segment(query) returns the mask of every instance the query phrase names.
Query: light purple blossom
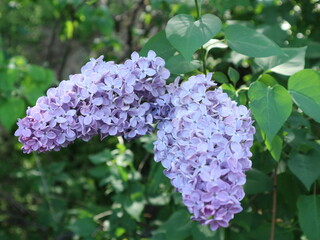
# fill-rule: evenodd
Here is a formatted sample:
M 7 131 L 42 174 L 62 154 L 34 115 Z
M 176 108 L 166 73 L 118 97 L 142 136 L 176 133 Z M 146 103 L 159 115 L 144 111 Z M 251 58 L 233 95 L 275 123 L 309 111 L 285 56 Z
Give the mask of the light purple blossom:
M 211 81 L 211 74 L 193 76 L 179 85 L 179 78 L 167 87 L 167 94 L 158 98 L 156 102 L 158 106 L 154 117 L 162 120 L 158 125 L 157 140 L 154 144 L 155 161 L 160 162 L 167 169 L 163 172 L 171 181 L 176 190 L 182 194 L 182 198 L 190 213 L 193 214 L 192 219 L 198 221 L 204 225 L 208 224 L 212 230 L 222 227 L 226 227 L 235 214 L 242 210 L 240 203 L 244 196 L 243 186 L 246 180 L 245 172 L 251 168 L 251 154 L 250 149 L 255 131 L 248 109 L 244 106 L 239 106 L 224 93 L 220 87 L 209 91 L 210 87 L 217 85 Z
M 71 75 L 69 80 L 61 82 L 58 87 L 49 89 L 46 96 L 40 97 L 35 106 L 27 109 L 27 117 L 18 120 L 18 128 L 15 134 L 23 145 L 22 148 L 25 153 L 36 151 L 41 152 L 59 149 L 66 146 L 78 138 L 87 141 L 99 133 L 102 139 L 109 135 L 116 136 L 121 135 L 128 139 L 139 137 L 153 131 L 151 125 L 155 120 L 151 114 L 156 106 L 155 102 L 157 97 L 164 94 L 166 81 L 170 74 L 168 70 L 164 68 L 164 61 L 151 50 L 147 57 L 140 57 L 135 51 L 131 58 L 123 64 L 116 64 L 112 61 L 104 62 L 102 57 L 90 60 L 81 70 L 80 74 Z

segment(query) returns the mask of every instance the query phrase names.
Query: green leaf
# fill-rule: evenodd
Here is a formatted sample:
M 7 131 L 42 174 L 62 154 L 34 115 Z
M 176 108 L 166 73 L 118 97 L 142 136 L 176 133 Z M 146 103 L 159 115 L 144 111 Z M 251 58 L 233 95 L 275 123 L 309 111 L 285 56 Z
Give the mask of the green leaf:
M 67 228 L 77 235 L 78 235 L 81 237 L 87 237 L 91 236 L 98 226 L 97 225 L 93 220 L 92 218 L 82 218 L 84 219 L 80 219 L 73 223 L 68 226 Z
M 180 54 L 178 55 L 176 55 L 168 59 L 167 63 L 166 64 L 166 68 L 172 73 L 177 75 L 187 73 L 195 70 L 199 68 L 201 64 L 200 63 L 198 60 L 193 60 L 190 62 L 189 62 Z
M 277 189 L 279 198 L 279 204 L 284 205 L 284 211 L 289 211 L 287 216 L 290 215 L 294 216 L 296 214 L 297 210 L 297 209 L 296 205 L 298 197 L 302 194 L 300 193 L 305 190 L 301 183 L 300 182 L 289 170 L 278 175 L 277 182 Z
M 124 208 L 130 216 L 134 218 L 135 220 L 139 221 L 140 217 L 141 214 L 144 208 L 144 204 L 145 205 L 143 201 L 133 201 L 130 199 L 126 197 L 125 201 L 124 202 Z
M 285 31 L 281 29 L 280 25 L 276 24 L 275 25 L 271 25 L 267 24 L 268 25 L 259 25 L 259 30 L 261 30 L 261 34 L 262 33 L 270 39 L 274 41 L 276 43 L 280 45 L 282 45 L 286 39 L 287 39 L 289 34 Z M 274 0 L 270 0 L 272 1 Z
M 271 40 L 264 35 L 259 33 L 252 29 L 241 25 L 236 24 L 227 26 L 224 30 L 225 34 L 225 37 L 230 48 L 239 53 L 252 57 L 266 57 L 278 55 L 282 55 L 283 53 L 280 47 Z
M 192 229 L 191 227 L 192 235 L 192 240 L 219 240 L 221 239 L 220 236 L 221 235 L 219 230 L 215 231 L 210 230 L 209 226 L 207 225 L 203 226 L 196 222 L 192 222 Z
M 219 83 L 223 83 L 221 84 L 226 83 L 226 84 L 228 83 L 228 79 L 226 75 L 222 72 L 215 72 L 212 76 L 213 80 Z
M 299 223 L 303 231 L 309 240 L 319 240 L 320 238 L 320 196 L 318 195 L 315 195 L 311 196 L 300 196 L 297 203 L 298 211 L 298 215 Z
M 265 58 L 257 58 L 256 57 L 255 62 L 266 71 L 266 70 L 270 70 L 273 72 L 288 76 L 289 76 L 303 69 L 305 64 L 305 59 L 306 47 L 302 47 L 300 48 L 284 48 L 282 49 L 285 54 L 285 55 L 267 57 Z
M 249 170 L 246 174 L 247 176 L 247 180 L 245 186 L 244 184 L 244 189 L 246 194 L 255 194 L 273 190 L 273 188 L 272 179 L 268 176 L 256 169 L 251 169 L 253 170 Z
M 230 98 L 234 100 L 236 99 L 236 90 L 232 84 L 225 83 L 227 84 L 222 84 L 221 86 L 224 92 L 227 93 Z
M 282 150 L 283 142 L 283 138 L 277 135 L 276 135 L 271 143 L 266 139 L 265 143 L 271 155 L 274 159 L 275 161 L 279 162 Z
M 31 104 L 35 104 L 36 100 L 42 95 L 43 95 L 48 88 L 54 83 L 55 79 L 53 72 L 51 70 L 38 66 L 34 65 L 30 65 L 28 74 L 23 80 L 21 83 L 22 86 L 24 91 L 23 91 L 26 97 L 29 101 Z
M 14 85 L 17 80 L 18 80 L 19 76 L 19 70 L 17 69 L 6 69 L 5 71 L 1 72 L 0 73 L 0 90 L 1 90 L 9 94 L 10 94 L 13 89 L 14 91 Z
M 278 84 L 278 83 L 275 78 L 268 74 L 264 74 L 260 76 L 258 80 L 258 81 L 263 83 L 268 86 L 273 86 L 277 84 Z
M 309 69 L 305 69 L 293 75 L 289 78 L 288 84 L 288 88 L 290 93 L 293 98 L 294 102 L 302 109 L 302 111 L 314 119 L 315 121 L 320 122 L 320 75 L 317 71 Z
M 189 15 L 184 14 L 180 14 L 175 16 L 169 20 L 165 30 L 167 38 L 172 45 L 188 60 L 190 60 L 194 52 L 198 49 L 204 44 L 212 38 L 220 31 L 221 27 L 221 22 L 219 18 L 214 15 L 210 14 L 206 14 L 202 16 L 199 20 L 195 21 L 193 17 Z
M 108 174 L 108 167 L 106 165 L 102 165 L 100 166 L 99 166 L 89 169 L 88 172 L 91 176 L 98 178 L 102 178 L 107 176 Z
M 10 98 L 1 102 L 0 103 L 0 121 L 6 129 L 6 130 L 10 131 L 10 130 L 16 122 L 18 118 L 23 116 L 26 110 L 26 106 L 25 102 L 21 99 L 15 98 Z
M 289 159 L 288 164 L 289 168 L 293 173 L 305 186 L 309 191 L 312 184 L 320 175 L 320 152 L 318 151 L 313 150 L 306 155 L 304 155 L 299 153 L 294 155 Z
M 156 239 L 169 240 L 184 240 L 191 235 L 191 229 L 190 227 L 191 223 L 190 219 L 190 215 L 187 210 L 186 211 L 185 209 L 174 212 L 168 220 L 163 224 L 162 224 L 160 228 L 155 231 L 152 240 Z M 161 238 L 157 237 L 158 236 L 156 235 L 161 236 Z
M 96 154 L 90 155 L 89 154 L 89 159 L 93 164 L 97 165 L 102 163 L 106 163 L 106 162 L 111 160 L 112 159 L 112 155 L 110 149 L 106 149 L 103 151 Z
M 292 110 L 292 103 L 291 98 L 289 94 L 285 88 L 280 85 L 268 86 L 258 81 L 251 84 L 249 90 L 250 108 L 253 114 L 261 129 L 265 132 L 269 142 L 273 142 L 272 141 L 274 137 L 283 125 L 287 119 L 290 115 Z
M 5 65 L 5 58 L 4 53 L 5 52 L 1 51 L 1 44 L 0 46 L 0 66 Z M 1 38 L 0 40 L 0 45 L 1 43 Z
M 115 201 L 123 204 L 123 206 L 126 212 L 133 218 L 137 221 L 140 221 L 140 217 L 145 205 L 145 200 L 143 192 L 144 192 L 144 186 L 136 182 L 132 185 L 129 188 L 125 195 L 117 195 Z
M 223 48 L 228 48 L 228 46 L 220 40 L 216 39 L 210 39 L 208 42 L 203 45 L 203 48 L 207 51 L 205 52 L 209 52 L 211 49 L 216 48 L 225 49 Z
M 238 72 L 238 71 L 231 67 L 229 67 L 228 71 L 228 75 L 231 81 L 235 84 L 236 84 L 240 77 L 239 73 Z
M 121 227 L 120 227 L 116 229 L 115 234 L 117 237 L 121 237 L 126 231 L 126 229 Z
M 223 13 L 224 12 L 233 8 L 237 6 L 243 6 L 248 7 L 252 5 L 253 4 L 249 1 L 251 0 L 236 0 L 238 1 L 230 0 L 212 0 L 210 1 L 212 5 L 213 6 L 219 11 Z
M 307 45 L 306 57 L 311 59 L 315 59 L 320 58 L 320 42 L 310 41 L 309 41 Z
M 161 31 L 156 34 L 151 38 L 149 40 L 144 46 L 140 52 L 141 56 L 147 56 L 149 50 L 151 50 L 155 51 L 157 55 L 161 57 L 165 60 L 166 60 L 173 56 L 176 51 L 167 39 L 166 36 L 164 29 L 163 31 Z
M 63 40 L 70 39 L 73 37 L 74 31 L 74 22 L 70 20 L 66 20 L 68 21 L 65 21 L 64 26 L 64 36 L 62 38 Z

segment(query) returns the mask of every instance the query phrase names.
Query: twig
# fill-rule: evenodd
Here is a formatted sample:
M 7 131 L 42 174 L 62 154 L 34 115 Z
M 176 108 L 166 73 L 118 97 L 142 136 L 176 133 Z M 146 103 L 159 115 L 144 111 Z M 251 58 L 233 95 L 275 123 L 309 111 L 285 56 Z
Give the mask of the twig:
M 143 159 L 139 164 L 138 168 L 138 172 L 142 173 L 141 172 L 147 160 L 150 158 L 151 154 L 149 153 L 147 153 Z
M 93 218 L 96 222 L 97 221 L 102 218 L 108 216 L 112 214 L 112 211 L 110 210 L 106 210 L 108 211 L 105 211 L 94 216 Z
M 273 189 L 274 187 L 273 196 L 273 201 L 272 214 L 271 231 L 270 236 L 270 240 L 274 240 L 275 230 L 276 213 L 277 205 L 277 169 L 278 165 L 277 165 L 274 170 Z

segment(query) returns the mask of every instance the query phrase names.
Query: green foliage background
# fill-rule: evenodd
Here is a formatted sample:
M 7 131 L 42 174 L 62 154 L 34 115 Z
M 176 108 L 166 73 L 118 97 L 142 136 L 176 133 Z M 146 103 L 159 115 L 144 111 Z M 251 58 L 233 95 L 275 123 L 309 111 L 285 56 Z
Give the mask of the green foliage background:
M 23 239 L 92 239 L 213 240 L 260 240 L 269 239 L 290 240 L 299 239 L 320 240 L 320 235 L 320 73 L 320 1 L 313 0 L 197 0 L 197 6 L 193 0 L 120 0 L 116 1 L 98 0 L 1 0 L 0 5 L 0 239 L 8 240 Z M 41 154 L 22 155 L 17 139 L 13 137 L 17 117 L 24 117 L 26 107 L 34 105 L 37 98 L 70 74 L 78 73 L 81 66 L 91 57 L 97 57 L 103 54 L 107 60 L 124 61 L 133 50 L 145 55 L 149 49 L 153 49 L 167 61 L 166 65 L 172 73 L 171 80 L 182 73 L 185 77 L 202 72 L 214 72 L 214 78 L 237 103 L 249 106 L 253 114 L 257 131 L 252 149 L 253 169 L 247 173 L 246 196 L 242 203 L 244 210 L 232 220 L 229 228 L 214 232 L 189 220 L 190 215 L 162 172 L 163 167 L 153 161 L 153 148 L 154 134 L 128 143 L 121 138 L 111 137 L 101 141 L 96 137 L 88 143 L 79 141 L 60 151 Z

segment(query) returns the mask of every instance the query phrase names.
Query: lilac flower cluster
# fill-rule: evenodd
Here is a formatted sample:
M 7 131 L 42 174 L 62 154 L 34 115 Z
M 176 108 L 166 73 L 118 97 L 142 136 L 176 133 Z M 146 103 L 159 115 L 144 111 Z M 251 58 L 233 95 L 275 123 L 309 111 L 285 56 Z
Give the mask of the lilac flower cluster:
M 244 172 L 251 168 L 251 154 L 250 149 L 255 131 L 248 109 L 244 106 L 239 106 L 211 81 L 212 74 L 192 76 L 186 81 L 180 84 L 178 77 L 173 84 L 166 86 L 166 81 L 170 75 L 169 71 L 164 67 L 165 63 L 163 59 L 156 56 L 154 52 L 150 51 L 147 57 L 140 57 L 135 51 L 124 64 L 116 64 L 112 61 L 104 62 L 102 57 L 92 60 L 82 67 L 80 74 L 71 75 L 69 80 L 61 82 L 58 87 L 49 89 L 46 96 L 40 97 L 37 101 L 35 106 L 27 108 L 27 117 L 18 120 L 18 129 L 15 134 L 23 145 L 22 149 L 26 154 L 35 151 L 41 152 L 59 149 L 66 146 L 78 138 L 87 141 L 96 135 L 100 135 L 102 139 L 109 135 L 116 136 L 121 135 L 128 139 L 139 137 L 152 132 L 152 124 L 158 122 L 157 140 L 154 144 L 155 160 L 162 163 L 165 168 L 164 174 L 170 179 L 172 184 L 182 195 L 183 201 L 192 215 L 192 219 L 209 225 L 213 231 L 220 227 L 226 227 L 235 214 L 242 210 L 240 203 L 244 196 L 243 186 L 246 180 Z
M 226 227 L 235 214 L 242 210 L 240 203 L 244 196 L 243 186 L 246 180 L 245 172 L 251 168 L 251 155 L 250 148 L 253 142 L 253 136 L 255 132 L 248 109 L 244 106 L 238 106 L 219 88 L 210 91 L 216 84 L 211 81 L 211 74 L 193 76 L 179 86 L 179 79 L 167 87 L 168 93 L 157 100 L 158 108 L 158 116 L 164 118 L 158 125 L 157 140 L 154 144 L 155 160 L 160 161 L 165 168 L 164 174 L 170 179 L 172 184 L 182 195 L 183 202 L 187 207 L 190 213 L 193 214 L 192 219 L 198 221 L 204 225 L 209 224 L 211 229 L 215 230 L 220 227 Z
M 147 57 L 140 57 L 135 51 L 124 64 L 116 64 L 112 61 L 104 62 L 102 57 L 90 60 L 81 70 L 80 74 L 71 75 L 69 80 L 61 82 L 58 87 L 49 89 L 46 96 L 40 97 L 37 101 L 35 106 L 27 109 L 27 117 L 18 120 L 18 129 L 15 134 L 23 145 L 22 149 L 26 153 L 33 151 L 41 152 L 61 149 L 78 138 L 87 141 L 99 133 L 102 139 L 109 135 L 113 136 L 122 135 L 128 139 L 145 135 L 152 130 L 151 124 L 155 121 L 152 114 L 154 110 L 154 103 L 157 98 L 165 93 L 166 80 L 171 73 L 164 67 L 165 61 L 150 50 Z

